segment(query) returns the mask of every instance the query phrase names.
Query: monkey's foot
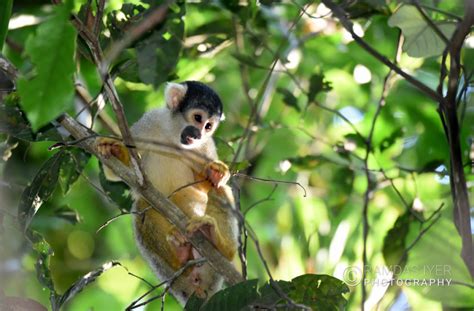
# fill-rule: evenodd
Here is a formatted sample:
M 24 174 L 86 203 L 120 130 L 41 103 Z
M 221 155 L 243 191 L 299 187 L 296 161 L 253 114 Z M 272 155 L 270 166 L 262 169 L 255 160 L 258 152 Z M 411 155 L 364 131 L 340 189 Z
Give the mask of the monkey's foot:
M 230 174 L 228 166 L 224 163 L 220 161 L 216 161 L 209 163 L 206 167 L 206 174 L 207 178 L 215 188 L 219 188 L 227 183 L 230 177 Z
M 177 257 L 180 265 L 185 264 L 189 260 L 193 259 L 192 254 L 192 246 L 185 236 L 179 232 L 175 227 L 167 234 L 166 238 L 168 242 L 174 250 Z
M 216 223 L 214 219 L 208 216 L 204 216 L 202 217 L 198 217 L 192 218 L 189 222 L 187 226 L 187 230 L 188 236 L 192 236 L 199 231 L 206 236 L 206 238 L 215 244 L 217 240 L 216 227 Z
M 106 158 L 115 157 L 123 163 L 128 166 L 130 163 L 130 156 L 128 151 L 121 141 L 111 138 L 101 137 L 96 141 L 98 153 L 102 156 Z

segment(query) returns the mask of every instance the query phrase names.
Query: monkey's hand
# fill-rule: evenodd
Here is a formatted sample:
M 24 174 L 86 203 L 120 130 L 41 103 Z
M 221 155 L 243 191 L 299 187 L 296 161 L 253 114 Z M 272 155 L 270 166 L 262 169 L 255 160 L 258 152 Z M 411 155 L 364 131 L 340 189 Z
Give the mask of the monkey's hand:
M 128 166 L 130 165 L 130 155 L 127 149 L 124 144 L 120 141 L 116 139 L 106 137 L 102 137 L 97 139 L 96 143 L 99 154 L 106 158 L 115 157 L 119 160 L 124 164 Z
M 206 166 L 205 171 L 205 175 L 206 177 L 213 186 L 218 189 L 219 188 L 227 183 L 230 177 L 230 174 L 228 166 L 224 163 L 221 161 L 217 160 L 212 162 L 211 162 Z

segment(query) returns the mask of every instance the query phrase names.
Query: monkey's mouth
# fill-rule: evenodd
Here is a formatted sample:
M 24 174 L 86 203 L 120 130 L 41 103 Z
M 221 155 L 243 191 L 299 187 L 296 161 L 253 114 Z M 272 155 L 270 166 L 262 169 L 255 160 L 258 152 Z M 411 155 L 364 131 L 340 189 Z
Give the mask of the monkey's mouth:
M 191 137 L 181 138 L 181 143 L 184 145 L 191 145 L 198 141 L 200 139 L 196 139 Z

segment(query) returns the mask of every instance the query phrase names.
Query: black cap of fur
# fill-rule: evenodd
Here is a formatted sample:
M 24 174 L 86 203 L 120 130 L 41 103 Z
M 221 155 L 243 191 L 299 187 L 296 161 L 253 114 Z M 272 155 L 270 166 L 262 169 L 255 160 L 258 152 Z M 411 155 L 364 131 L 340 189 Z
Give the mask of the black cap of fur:
M 181 113 L 189 109 L 197 108 L 205 110 L 211 116 L 217 115 L 217 116 L 221 117 L 223 108 L 222 103 L 218 95 L 211 88 L 204 84 L 200 82 L 194 81 L 186 81 L 182 83 L 187 85 L 187 89 L 186 93 L 178 109 Z

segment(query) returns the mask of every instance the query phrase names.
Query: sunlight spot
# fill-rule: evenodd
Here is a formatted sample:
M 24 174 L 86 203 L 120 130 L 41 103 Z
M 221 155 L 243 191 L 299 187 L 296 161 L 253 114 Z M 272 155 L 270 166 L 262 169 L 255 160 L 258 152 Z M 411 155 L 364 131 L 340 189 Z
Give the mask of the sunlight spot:
M 251 88 L 248 92 L 249 97 L 253 99 L 255 99 L 256 98 L 258 94 L 258 90 L 254 88 Z
M 416 145 L 418 139 L 418 135 L 415 135 L 404 138 L 403 144 L 404 148 L 404 149 L 408 149 Z
M 331 225 L 330 221 L 326 220 L 321 223 L 318 229 L 319 233 L 324 236 L 326 236 L 330 233 Z
M 279 168 L 282 173 L 286 173 L 291 167 L 291 162 L 287 160 L 283 160 L 285 161 L 280 161 L 279 166 Z
M 435 171 L 440 174 L 435 175 L 435 180 L 440 183 L 443 184 L 449 184 L 449 176 L 447 172 L 447 169 L 445 165 L 439 165 L 435 170 Z
M 284 65 L 289 69 L 292 69 L 297 68 L 301 60 L 302 56 L 301 51 L 297 49 L 293 49 L 288 55 L 287 60 L 288 58 L 288 62 Z
M 322 3 L 320 3 L 317 8 L 315 14 L 316 16 L 321 17 L 325 17 L 331 14 L 331 10 Z
M 12 30 L 28 26 L 30 26 L 38 24 L 42 21 L 42 19 L 36 16 L 24 14 L 12 17 L 9 21 L 8 30 Z
M 421 212 L 424 210 L 424 206 L 422 202 L 419 197 L 416 197 L 413 202 L 412 208 L 416 211 Z
M 370 70 L 366 67 L 363 65 L 359 64 L 355 66 L 353 73 L 354 80 L 359 84 L 363 84 L 367 83 L 371 81 L 372 77 Z
M 382 267 L 381 269 L 377 269 L 376 274 L 376 278 L 368 299 L 364 302 L 364 309 L 369 310 L 373 310 L 380 301 L 384 296 L 390 284 L 390 280 L 392 279 L 393 273 L 386 267 Z
M 202 43 L 197 46 L 197 50 L 202 53 L 203 52 L 207 51 L 207 47 L 206 44 Z
M 344 143 L 344 149 L 348 151 L 353 151 L 355 150 L 357 146 L 355 142 L 352 140 L 346 140 Z
M 470 221 L 471 219 L 471 233 L 474 234 L 474 216 L 471 216 Z M 472 207 L 471 210 L 471 215 L 474 215 L 474 207 Z
M 348 221 L 342 221 L 338 226 L 335 233 L 330 245 L 329 250 L 329 262 L 334 264 L 340 261 L 342 255 L 346 244 L 349 233 L 350 225 Z
M 359 23 L 355 22 L 353 25 L 353 30 L 356 35 L 360 37 L 362 37 L 366 34 L 365 33 L 362 27 Z M 342 41 L 347 44 L 348 43 L 354 40 L 352 37 L 351 33 L 349 32 L 345 29 L 343 29 L 343 36 Z
M 116 20 L 119 21 L 125 21 L 127 20 L 126 16 L 122 11 L 118 11 L 116 14 Z
M 361 111 L 354 107 L 350 106 L 347 106 L 339 110 L 340 113 L 352 123 L 354 124 L 359 122 L 363 120 L 363 115 Z M 334 123 L 337 125 L 347 124 L 344 120 L 337 116 L 335 116 L 334 119 Z
M 474 35 L 471 35 L 466 38 L 464 42 L 465 42 L 465 46 L 468 48 L 474 49 Z

